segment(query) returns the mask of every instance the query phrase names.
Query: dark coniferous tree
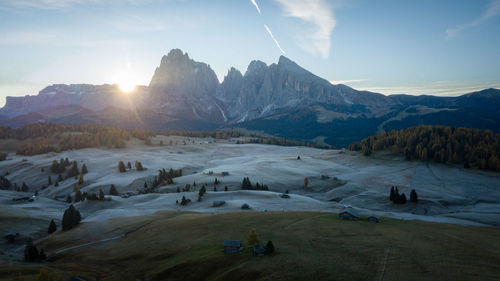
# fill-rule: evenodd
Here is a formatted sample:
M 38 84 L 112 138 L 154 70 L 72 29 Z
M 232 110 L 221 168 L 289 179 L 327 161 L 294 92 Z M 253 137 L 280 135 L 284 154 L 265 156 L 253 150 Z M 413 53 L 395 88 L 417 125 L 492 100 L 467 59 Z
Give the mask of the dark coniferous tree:
M 115 186 L 113 185 L 115 184 L 111 184 L 110 191 L 109 189 L 109 194 L 114 196 L 118 196 L 119 194 Z
M 57 226 L 54 221 L 53 218 L 50 223 L 48 228 L 48 232 L 49 234 L 53 233 L 57 230 Z
M 24 252 L 24 257 L 25 261 L 30 262 L 38 261 L 39 259 L 39 253 L 37 248 L 33 243 L 32 239 L 30 238 L 29 238 L 25 247 Z
M 52 185 L 52 181 L 51 176 L 48 176 L 48 185 Z
M 81 216 L 79 211 L 75 209 L 73 205 L 69 205 L 71 206 L 69 208 L 65 210 L 63 217 L 62 224 L 62 228 L 63 230 L 67 230 L 71 229 L 80 223 L 81 219 Z
M 410 201 L 412 202 L 416 202 L 414 203 L 418 202 L 418 196 L 415 190 L 416 189 L 412 189 L 410 193 Z
M 86 164 L 83 164 L 82 167 L 82 172 L 81 170 L 82 174 L 87 174 L 88 172 L 88 170 Z
M 123 161 L 119 161 L 118 168 L 119 172 L 121 173 L 125 173 L 126 171 L 125 165 Z

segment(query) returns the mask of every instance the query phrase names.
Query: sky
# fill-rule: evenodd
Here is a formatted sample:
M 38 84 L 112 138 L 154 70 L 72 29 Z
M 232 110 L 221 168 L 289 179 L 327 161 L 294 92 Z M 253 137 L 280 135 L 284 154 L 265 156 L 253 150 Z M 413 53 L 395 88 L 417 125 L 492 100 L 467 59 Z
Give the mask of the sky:
M 415 94 L 456 95 L 491 87 L 500 88 L 500 0 L 443 0 L 437 1 L 361 0 L 99 0 L 0 0 L 0 107 L 5 103 L 5 97 L 34 94 L 50 84 L 107 83 L 147 85 L 162 57 L 174 48 L 180 48 L 192 58 L 208 63 L 222 81 L 232 65 L 244 73 L 250 61 L 258 59 L 270 64 L 278 61 L 280 55 L 285 55 L 313 73 L 334 83 L 342 83 L 357 89 L 364 89 L 387 94 Z

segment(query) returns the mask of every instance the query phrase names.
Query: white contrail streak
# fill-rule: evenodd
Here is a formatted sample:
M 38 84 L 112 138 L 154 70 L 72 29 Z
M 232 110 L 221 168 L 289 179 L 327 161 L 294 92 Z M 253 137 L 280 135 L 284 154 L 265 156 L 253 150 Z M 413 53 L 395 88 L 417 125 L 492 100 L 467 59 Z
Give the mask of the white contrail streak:
M 285 53 L 283 49 L 281 47 L 278 41 L 277 41 L 269 27 L 265 24 L 264 25 L 264 26 L 267 31 L 271 37 L 274 41 L 276 45 L 279 49 L 284 56 L 285 54 Z
M 255 7 L 260 15 L 262 15 L 261 11 L 256 1 L 257 0 L 251 0 L 251 2 Z

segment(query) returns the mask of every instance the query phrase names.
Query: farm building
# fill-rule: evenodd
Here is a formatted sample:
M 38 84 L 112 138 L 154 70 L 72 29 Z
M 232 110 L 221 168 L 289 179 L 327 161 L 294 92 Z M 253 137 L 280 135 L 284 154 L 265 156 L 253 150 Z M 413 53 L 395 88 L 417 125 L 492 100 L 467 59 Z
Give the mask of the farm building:
M 224 249 L 224 253 L 227 254 L 235 253 L 240 252 L 243 250 L 242 241 L 240 240 L 224 240 L 223 245 Z
M 14 243 L 17 236 L 18 238 L 19 234 L 20 233 L 13 231 L 11 231 L 7 233 L 4 236 L 4 238 L 8 240 L 8 243 Z
M 256 256 L 264 256 L 266 253 L 266 247 L 262 244 L 260 243 L 258 243 L 253 246 L 253 255 Z
M 367 219 L 368 222 L 379 223 L 380 221 L 380 217 L 376 215 L 372 214 L 368 216 Z
M 221 200 L 219 201 L 214 201 L 212 205 L 214 207 L 219 207 L 225 204 L 225 201 Z
M 339 217 L 344 220 L 358 220 L 360 219 L 360 215 L 353 209 L 351 208 L 346 208 L 339 213 Z

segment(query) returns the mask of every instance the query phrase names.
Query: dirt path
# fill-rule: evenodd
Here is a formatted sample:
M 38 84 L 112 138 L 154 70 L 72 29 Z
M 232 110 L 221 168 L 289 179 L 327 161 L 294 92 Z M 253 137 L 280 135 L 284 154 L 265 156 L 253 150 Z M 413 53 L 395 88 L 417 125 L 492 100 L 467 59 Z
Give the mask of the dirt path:
M 97 241 L 86 243 L 66 248 L 61 249 L 56 251 L 54 255 L 57 255 L 65 252 L 68 251 L 76 249 L 90 246 L 104 243 L 124 238 L 128 235 L 150 224 L 152 222 L 149 222 L 145 224 L 127 232 L 110 238 L 104 239 Z

